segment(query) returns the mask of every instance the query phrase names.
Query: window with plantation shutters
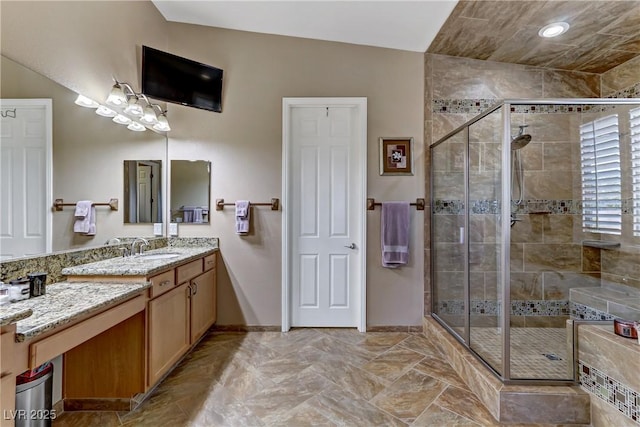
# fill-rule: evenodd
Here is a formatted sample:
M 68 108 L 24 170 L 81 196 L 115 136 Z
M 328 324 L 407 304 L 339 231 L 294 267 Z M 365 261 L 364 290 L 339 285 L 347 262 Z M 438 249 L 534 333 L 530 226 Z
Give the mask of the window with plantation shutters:
M 633 232 L 634 236 L 640 236 L 640 108 L 635 108 L 630 111 L 630 128 L 631 148 L 632 180 L 633 202 Z
M 621 174 L 618 115 L 614 114 L 580 125 L 581 163 L 582 169 L 583 231 L 588 232 L 621 235 L 622 217 Z

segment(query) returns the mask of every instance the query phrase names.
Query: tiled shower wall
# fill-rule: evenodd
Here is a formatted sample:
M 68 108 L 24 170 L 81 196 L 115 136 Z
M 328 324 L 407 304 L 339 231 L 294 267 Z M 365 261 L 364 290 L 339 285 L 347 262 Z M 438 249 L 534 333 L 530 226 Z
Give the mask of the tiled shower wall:
M 621 250 L 603 250 L 601 254 L 601 267 L 603 280 L 637 288 L 640 292 L 640 237 L 636 237 L 629 233 L 617 237 L 622 244 Z M 602 74 L 602 96 L 620 98 L 640 98 L 640 57 L 637 57 L 607 72 Z M 623 213 L 623 227 L 626 231 L 631 229 L 632 213 L 630 209 Z M 623 198 L 631 196 L 623 195 Z
M 512 323 L 516 326 L 560 326 L 568 316 L 569 288 L 600 285 L 600 271 L 604 277 L 633 285 L 639 276 L 638 254 L 627 248 L 619 251 L 608 251 L 585 247 L 579 244 L 584 238 L 580 233 L 581 215 L 574 202 L 580 199 L 580 177 L 578 124 L 580 119 L 575 110 L 552 111 L 536 108 L 519 110 L 512 114 L 514 134 L 518 124 L 530 124 L 526 131 L 534 136 L 532 142 L 522 151 L 527 185 L 523 199 L 531 201 L 520 207 L 522 220 L 512 230 L 512 298 L 517 307 L 512 307 Z M 610 96 L 638 96 L 637 63 L 621 66 L 604 75 L 543 69 L 525 66 L 429 54 L 425 54 L 425 141 L 427 146 L 484 110 L 498 100 L 506 98 L 577 98 L 600 97 L 601 91 L 608 90 Z M 491 314 L 492 307 L 482 307 L 483 302 L 496 297 L 488 294 L 487 280 L 495 281 L 495 267 L 484 265 L 481 278 L 476 272 L 472 274 L 471 298 L 484 315 Z M 472 241 L 471 256 L 485 245 L 495 244 L 495 231 L 491 231 L 493 216 L 476 212 L 472 215 L 472 232 L 481 228 L 473 226 L 479 222 L 489 227 L 488 240 Z M 425 315 L 431 310 L 429 216 L 426 216 L 425 233 Z M 484 144 L 476 144 L 484 154 L 483 161 L 491 162 L 491 138 Z M 473 179 L 495 179 L 495 168 L 478 165 L 489 177 L 478 174 Z M 476 151 L 472 145 L 470 162 L 473 167 Z M 429 201 L 430 182 L 426 182 L 426 194 Z M 484 120 L 499 122 L 498 115 Z M 547 270 L 562 271 L 558 275 Z M 486 251 L 495 255 L 495 249 Z

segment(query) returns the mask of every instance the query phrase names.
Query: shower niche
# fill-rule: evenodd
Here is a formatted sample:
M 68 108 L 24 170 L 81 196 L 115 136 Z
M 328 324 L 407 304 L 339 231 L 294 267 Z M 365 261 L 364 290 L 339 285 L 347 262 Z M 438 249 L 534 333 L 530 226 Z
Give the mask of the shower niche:
M 565 99 L 561 100 L 504 100 L 431 145 L 431 274 L 432 316 L 505 383 L 571 384 L 576 380 L 572 320 L 576 318 L 579 307 L 570 298 L 571 289 L 617 286 L 615 272 L 606 271 L 602 250 L 582 243 L 593 240 L 634 245 L 640 244 L 640 204 L 634 209 L 632 200 L 640 200 L 640 183 L 631 171 L 640 176 L 640 102 L 636 99 Z M 636 130 L 630 129 L 637 122 Z

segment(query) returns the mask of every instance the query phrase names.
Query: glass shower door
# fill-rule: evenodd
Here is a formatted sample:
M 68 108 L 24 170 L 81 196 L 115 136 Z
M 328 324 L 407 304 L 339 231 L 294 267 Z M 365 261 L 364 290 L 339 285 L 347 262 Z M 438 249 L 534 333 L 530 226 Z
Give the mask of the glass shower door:
M 461 339 L 465 340 L 466 306 L 465 247 L 464 243 L 465 235 L 465 179 L 467 131 L 464 129 L 438 145 L 432 147 L 432 175 L 431 192 L 432 196 L 431 237 L 432 244 L 433 302 L 432 312 L 449 326 Z
M 500 269 L 501 246 L 501 220 L 500 209 L 502 198 L 502 107 L 469 126 L 469 185 L 468 189 L 469 207 L 469 296 L 470 300 L 469 329 L 470 347 L 486 362 L 498 372 L 502 373 L 503 348 L 502 313 L 502 289 Z

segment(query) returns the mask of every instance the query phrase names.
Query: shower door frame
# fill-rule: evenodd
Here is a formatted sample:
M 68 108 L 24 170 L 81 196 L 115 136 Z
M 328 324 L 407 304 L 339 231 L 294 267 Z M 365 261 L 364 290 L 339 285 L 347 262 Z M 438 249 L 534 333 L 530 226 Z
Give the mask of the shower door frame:
M 465 131 L 464 188 L 465 192 L 464 203 L 465 225 L 464 248 L 464 323 L 464 332 L 461 336 L 442 319 L 438 316 L 435 296 L 435 250 L 430 250 L 431 270 L 431 316 L 452 335 L 501 381 L 505 384 L 542 385 L 575 385 L 578 381 L 576 367 L 575 342 L 571 343 L 574 350 L 571 361 L 573 366 L 574 379 L 511 379 L 510 362 L 510 318 L 511 296 L 510 269 L 510 222 L 504 218 L 510 211 L 511 187 L 511 167 L 510 156 L 504 154 L 510 152 L 511 105 L 566 105 L 570 104 L 591 105 L 621 105 L 640 104 L 640 98 L 547 98 L 545 99 L 507 99 L 500 101 L 430 145 L 431 159 L 433 158 L 433 149 L 462 131 Z M 469 195 L 469 127 L 497 110 L 502 107 L 502 166 L 501 177 L 502 181 L 500 213 L 500 269 L 499 276 L 502 280 L 502 303 L 500 308 L 502 335 L 502 374 L 499 373 L 470 346 L 470 320 L 469 247 L 469 218 L 470 214 Z M 431 222 L 433 222 L 434 191 L 434 180 L 432 175 L 430 181 Z M 435 237 L 434 228 L 430 226 L 430 240 L 432 245 Z M 570 338 L 574 339 L 576 322 L 573 323 L 574 331 Z

